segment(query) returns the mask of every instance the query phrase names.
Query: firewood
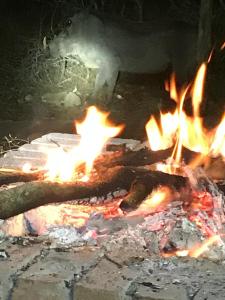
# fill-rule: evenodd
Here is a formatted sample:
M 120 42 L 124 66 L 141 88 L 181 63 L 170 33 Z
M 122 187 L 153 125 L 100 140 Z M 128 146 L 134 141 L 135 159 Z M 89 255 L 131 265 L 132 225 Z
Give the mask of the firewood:
M 131 188 L 128 194 L 123 200 L 120 204 L 120 208 L 124 211 L 128 211 L 132 209 L 136 209 L 139 204 L 148 196 L 149 192 L 149 191 L 146 185 L 136 180 L 136 181 L 132 183 Z
M 114 153 L 106 154 L 100 156 L 95 162 L 95 167 L 96 169 L 104 167 L 107 168 L 117 166 L 141 166 L 150 165 L 165 160 L 170 157 L 173 151 L 173 147 L 164 150 L 154 151 L 150 150 L 149 148 L 145 148 L 137 151 L 130 151 L 132 150 L 124 151 L 118 151 Z M 184 161 L 188 163 L 191 160 L 196 156 L 200 155 L 185 148 L 184 147 L 182 152 Z
M 86 182 L 76 182 L 64 184 L 44 181 L 37 181 L 25 183 L 22 185 L 0 191 L 0 219 L 6 219 L 29 210 L 46 204 L 93 197 L 94 196 L 105 196 L 110 192 L 122 189 L 129 190 L 135 180 L 137 180 L 146 186 L 146 192 L 150 193 L 153 189 L 159 185 L 170 185 L 178 189 L 186 185 L 187 179 L 180 176 L 172 175 L 156 171 L 151 171 L 145 168 L 125 167 L 114 167 L 98 177 L 94 181 Z
M 40 179 L 43 177 L 43 172 L 38 171 L 38 172 L 29 173 L 25 173 L 21 171 L 17 170 L 8 170 L 0 169 L 0 186 L 5 185 L 6 185 L 17 182 L 28 182 Z

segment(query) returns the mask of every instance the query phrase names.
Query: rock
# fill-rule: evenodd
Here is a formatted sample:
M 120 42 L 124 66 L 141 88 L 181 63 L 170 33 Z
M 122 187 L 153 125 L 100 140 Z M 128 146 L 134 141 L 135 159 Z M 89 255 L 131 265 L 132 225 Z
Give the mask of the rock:
M 41 98 L 43 103 L 46 103 L 50 105 L 55 105 L 53 106 L 59 107 L 72 108 L 72 107 L 81 105 L 81 100 L 79 96 L 72 92 L 60 92 L 58 93 L 47 93 L 42 96 L 42 98 Z
M 65 96 L 64 101 L 64 107 L 68 108 L 76 106 L 80 106 L 81 104 L 81 100 L 79 96 L 72 92 L 70 92 Z

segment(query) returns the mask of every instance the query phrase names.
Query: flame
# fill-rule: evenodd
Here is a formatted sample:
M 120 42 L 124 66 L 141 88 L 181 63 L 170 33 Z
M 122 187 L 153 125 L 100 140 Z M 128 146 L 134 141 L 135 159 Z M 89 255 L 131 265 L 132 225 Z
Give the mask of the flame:
M 174 143 L 175 136 L 177 129 L 179 120 L 178 119 L 178 114 L 176 110 L 175 113 L 164 113 L 166 114 L 161 113 L 161 119 L 160 127 L 157 123 L 156 119 L 152 116 L 146 125 L 146 130 L 148 137 L 150 148 L 154 151 L 170 148 Z
M 217 156 L 221 154 L 225 159 L 225 112 L 224 114 L 218 127 L 217 127 L 213 142 L 211 146 L 210 150 L 214 156 Z
M 95 159 L 101 152 L 104 146 L 109 139 L 118 135 L 122 131 L 123 126 L 119 126 L 115 127 L 111 125 L 107 119 L 109 113 L 105 113 L 98 111 L 96 107 L 92 106 L 93 107 L 89 107 L 86 119 L 82 123 L 76 122 L 77 133 L 81 135 L 80 150 L 82 154 L 82 157 L 86 164 L 86 174 L 89 174 L 92 168 Z
M 211 246 L 214 244 L 222 244 L 223 242 L 220 235 L 214 235 L 208 238 L 201 244 L 196 245 L 189 249 L 177 250 L 171 253 L 162 253 L 164 257 L 170 257 L 175 255 L 179 257 L 184 257 L 189 256 L 193 258 L 197 258 L 201 256 L 204 252 L 208 251 L 210 246 Z
M 216 243 L 221 243 L 222 241 L 220 236 L 218 235 L 213 235 L 204 241 L 200 246 L 196 246 L 189 250 L 189 256 L 196 258 L 197 258 L 209 249 L 210 246 Z
M 71 181 L 75 179 L 76 171 L 83 163 L 85 167 L 85 175 L 80 179 L 83 181 L 87 181 L 93 166 L 94 160 L 98 157 L 102 150 L 104 146 L 110 138 L 117 136 L 123 128 L 122 124 L 121 126 L 115 126 L 111 125 L 107 118 L 110 113 L 106 113 L 99 111 L 96 107 L 92 106 L 88 108 L 86 116 L 83 122 L 75 122 L 75 124 L 77 131 L 81 136 L 80 142 L 78 146 L 73 148 L 72 150 L 68 151 L 59 146 L 57 149 L 49 150 L 47 154 L 48 154 L 47 162 L 45 168 L 48 172 L 47 173 L 47 179 L 52 181 L 65 182 Z
M 153 190 L 151 194 L 144 200 L 136 211 L 132 214 L 137 215 L 135 214 L 141 215 L 147 215 L 152 212 L 163 206 L 164 208 L 171 199 L 172 199 L 173 195 L 173 193 L 171 189 L 166 186 L 159 186 L 157 189 Z
M 164 202 L 169 199 L 171 195 L 171 191 L 168 187 L 164 186 L 153 191 L 150 195 L 145 201 L 143 205 L 147 208 L 154 208 L 160 205 Z
M 225 49 L 225 41 L 221 46 L 220 50 L 221 48 L 221 50 Z
M 30 173 L 32 168 L 32 165 L 31 164 L 27 162 L 27 163 L 24 164 L 22 168 L 22 171 L 25 173 Z
M 174 113 L 167 113 L 165 114 L 161 113 L 159 123 L 157 123 L 154 117 L 151 117 L 146 126 L 146 130 L 150 147 L 153 151 L 166 149 L 174 145 L 174 149 L 171 158 L 177 164 L 179 164 L 182 158 L 182 148 L 185 147 L 190 150 L 202 154 L 201 160 L 209 155 L 213 155 L 216 156 L 221 155 L 225 157 L 225 113 L 218 127 L 211 131 L 204 128 L 203 121 L 200 115 L 200 108 L 203 98 L 203 93 L 207 68 L 207 62 L 202 63 L 197 72 L 192 88 L 190 89 L 191 85 L 182 88 L 179 93 L 176 87 L 175 76 L 176 75 L 172 74 L 170 82 L 166 82 L 165 87 L 170 93 L 170 97 L 177 102 L 177 107 Z M 188 96 L 191 97 L 193 112 L 192 116 L 188 116 L 183 109 L 184 103 Z M 212 52 L 209 59 L 209 62 L 212 54 Z

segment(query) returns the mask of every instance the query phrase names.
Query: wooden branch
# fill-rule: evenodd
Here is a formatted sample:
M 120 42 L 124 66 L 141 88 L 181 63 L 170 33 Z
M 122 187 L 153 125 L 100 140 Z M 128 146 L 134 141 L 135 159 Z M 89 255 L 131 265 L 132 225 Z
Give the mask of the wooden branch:
M 118 151 L 112 154 L 106 154 L 101 156 L 96 160 L 94 165 L 96 169 L 107 168 L 117 166 L 141 166 L 150 165 L 165 160 L 170 157 L 173 151 L 173 147 L 163 150 L 156 151 L 152 151 L 148 148 L 145 148 L 138 151 L 130 151 L 132 150 L 124 151 Z M 182 152 L 182 156 L 185 162 L 187 163 L 195 157 L 199 155 L 199 154 L 191 151 L 185 148 L 183 148 Z
M 6 185 L 17 182 L 28 182 L 38 180 L 43 178 L 43 172 L 25 173 L 24 173 L 20 171 L 0 170 L 0 186 L 5 185 Z
M 118 189 L 124 189 L 128 191 L 135 180 L 140 180 L 147 187 L 147 191 L 150 192 L 154 188 L 161 184 L 164 185 L 171 185 L 177 188 L 186 185 L 187 179 L 180 176 L 171 175 L 156 171 L 152 171 L 143 168 L 127 167 L 115 167 L 102 174 L 99 178 L 92 182 L 82 183 L 84 182 L 79 182 L 67 184 L 62 184 L 43 181 L 31 182 L 12 188 L 0 191 L 0 219 L 6 219 L 29 210 L 49 203 L 62 202 L 79 199 L 88 198 L 95 196 L 105 196 L 110 192 L 115 191 Z

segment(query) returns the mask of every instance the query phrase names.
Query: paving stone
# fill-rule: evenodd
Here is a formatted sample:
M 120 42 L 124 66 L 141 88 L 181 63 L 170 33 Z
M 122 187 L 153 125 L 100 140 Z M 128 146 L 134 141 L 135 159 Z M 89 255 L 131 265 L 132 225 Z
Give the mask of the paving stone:
M 149 287 L 147 286 L 142 285 L 138 285 L 134 297 L 135 300 L 188 300 L 187 292 L 184 287 L 174 286 L 173 285 L 165 286 L 164 288 L 160 289 L 155 288 L 155 290 L 149 283 Z
M 225 298 L 225 291 L 224 280 L 224 276 L 220 278 L 217 278 L 217 282 L 215 283 L 211 281 L 210 280 L 207 284 L 206 282 L 199 291 L 194 298 L 194 300 L 203 300 L 201 299 L 208 300 L 224 300 Z
M 125 294 L 127 289 L 131 282 L 137 275 L 137 270 L 133 269 L 133 270 L 125 266 L 121 268 L 115 264 L 105 259 L 103 259 L 100 263 L 77 283 L 76 284 L 74 294 L 74 300 L 106 300 L 131 299 L 131 297 Z
M 8 259 L 0 260 L 0 300 L 4 300 L 9 298 L 10 291 L 13 285 L 13 279 L 20 270 L 29 265 L 29 263 L 33 261 L 35 258 L 39 256 L 41 251 L 42 247 L 41 245 L 37 244 L 30 246 L 25 246 L 13 245 L 9 243 L 5 243 L 1 244 L 1 249 L 6 249 L 4 250 L 8 253 L 9 257 Z
M 83 272 L 83 270 L 88 269 L 91 265 L 96 263 L 98 256 L 97 252 L 83 251 L 78 253 L 66 252 L 55 252 L 53 249 L 48 255 L 33 265 L 26 271 L 21 274 L 16 280 L 12 295 L 12 300 L 27 299 L 27 293 L 29 290 L 29 299 L 42 300 L 58 300 L 71 299 L 73 293 L 74 283 L 74 278 Z

